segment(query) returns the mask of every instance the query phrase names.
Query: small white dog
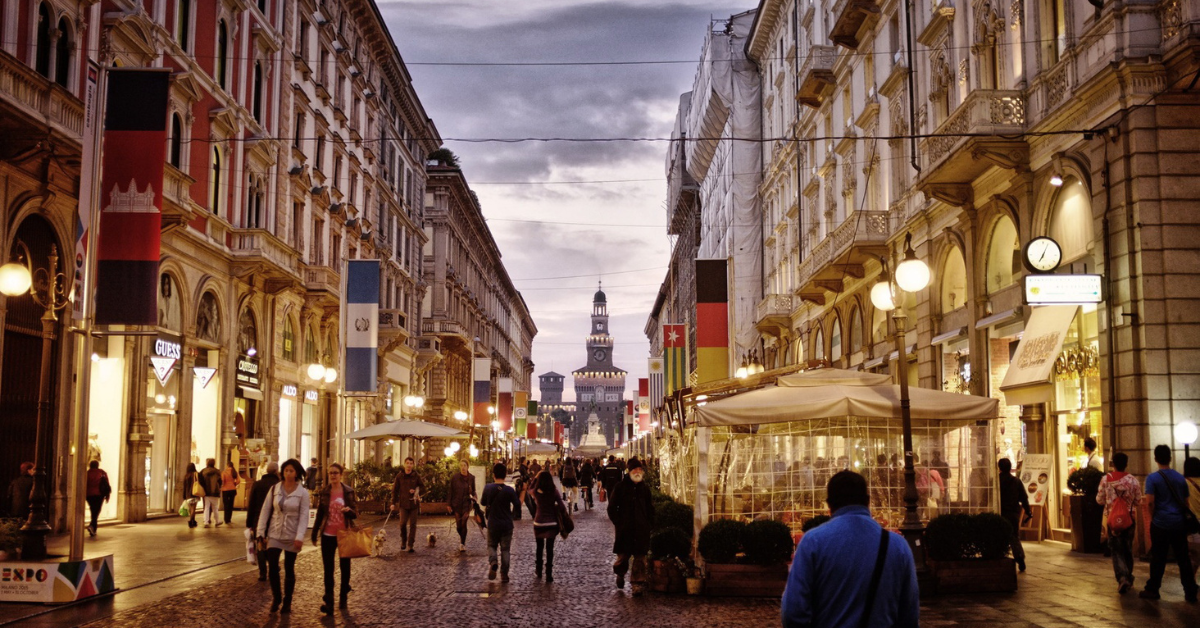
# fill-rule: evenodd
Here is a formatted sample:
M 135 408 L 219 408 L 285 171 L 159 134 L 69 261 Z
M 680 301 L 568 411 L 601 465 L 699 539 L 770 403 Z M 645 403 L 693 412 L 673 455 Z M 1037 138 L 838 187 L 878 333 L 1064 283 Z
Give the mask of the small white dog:
M 428 547 L 433 548 L 435 547 L 437 542 L 437 538 L 434 532 L 430 532 L 427 538 L 428 542 Z
M 383 552 L 387 536 L 386 531 L 382 526 L 375 535 L 372 542 L 372 556 L 378 557 L 383 555 Z

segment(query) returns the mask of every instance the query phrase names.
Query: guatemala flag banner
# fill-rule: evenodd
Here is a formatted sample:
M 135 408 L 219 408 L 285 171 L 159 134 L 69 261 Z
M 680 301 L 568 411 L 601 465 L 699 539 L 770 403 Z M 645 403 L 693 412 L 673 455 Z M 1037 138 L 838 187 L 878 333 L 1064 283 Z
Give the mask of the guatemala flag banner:
M 380 260 L 348 260 L 347 265 L 346 297 L 344 322 L 346 331 L 345 354 L 345 392 L 377 392 L 378 312 L 379 308 Z

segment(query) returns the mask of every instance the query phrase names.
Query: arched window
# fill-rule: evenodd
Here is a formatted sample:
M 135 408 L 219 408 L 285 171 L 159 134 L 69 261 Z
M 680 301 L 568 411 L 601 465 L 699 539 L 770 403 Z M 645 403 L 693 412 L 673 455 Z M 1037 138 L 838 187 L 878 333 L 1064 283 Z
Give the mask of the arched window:
M 964 306 L 968 298 L 967 289 L 965 261 L 961 250 L 955 245 L 946 257 L 941 275 L 941 310 L 944 314 Z
M 261 61 L 255 63 L 253 78 L 253 90 L 252 113 L 256 121 L 262 123 L 263 79 L 263 71 Z
M 197 306 L 196 325 L 198 338 L 207 342 L 220 343 L 221 315 L 215 294 L 206 291 L 202 296 Z
M 850 318 L 849 341 L 849 353 L 852 355 L 862 350 L 863 346 L 863 326 L 862 313 L 861 309 L 856 307 L 853 311 Z
M 320 354 L 319 349 L 316 344 L 315 335 L 311 326 L 305 330 L 304 343 L 304 355 L 305 362 L 309 364 L 318 363 Z
M 843 357 L 842 346 L 842 330 L 840 322 L 835 316 L 832 326 L 830 344 L 831 344 L 830 355 L 830 360 L 835 361 L 839 360 Z
M 888 312 L 875 308 L 873 312 L 872 329 L 872 342 L 877 343 L 886 340 L 888 332 Z
M 176 42 L 184 52 L 189 52 L 189 39 L 191 8 L 191 0 L 178 0 L 176 18 Z
M 180 115 L 176 113 L 171 115 L 171 134 L 169 140 L 168 160 L 171 165 L 177 168 L 181 168 L 182 144 L 182 120 Z
M 814 335 L 813 346 L 813 355 L 815 359 L 820 360 L 825 359 L 826 355 L 824 343 L 823 331 L 819 328 L 818 328 Z
M 226 22 L 220 19 L 217 24 L 217 46 L 216 55 L 214 61 L 214 77 L 222 89 L 229 89 L 226 80 L 227 74 L 228 36 Z
M 987 274 L 986 278 L 988 294 L 992 294 L 1012 284 L 1014 271 L 1014 262 L 1019 263 L 1019 251 L 1020 247 L 1016 229 L 1011 219 L 1006 216 L 1000 219 L 993 229 L 988 249 Z
M 293 362 L 295 361 L 295 322 L 289 317 L 285 322 L 282 341 L 282 359 Z
M 214 147 L 212 151 L 212 156 L 210 184 L 210 202 L 211 210 L 214 215 L 220 215 L 221 194 L 222 159 L 219 147 Z
M 257 351 L 257 347 L 258 341 L 256 319 L 252 311 L 248 308 L 244 308 L 239 316 L 238 325 L 239 330 L 238 335 L 237 348 L 238 354 L 245 354 L 254 355 L 251 350 Z
M 159 326 L 179 333 L 183 329 L 181 307 L 181 296 L 175 281 L 168 273 L 161 273 L 160 278 L 159 307 L 158 322 Z
M 265 186 L 263 178 L 256 174 L 252 173 L 247 176 L 247 194 L 245 227 L 253 229 L 262 228 L 263 211 L 265 192 Z
M 50 79 L 51 27 L 50 11 L 46 4 L 42 3 L 38 7 L 38 15 L 36 27 L 36 35 L 34 61 L 34 71 Z
M 1080 180 L 1074 177 L 1066 177 L 1063 185 L 1055 197 L 1048 232 L 1050 237 L 1057 241 L 1062 250 L 1062 263 L 1074 262 L 1087 255 L 1093 241 L 1093 222 L 1090 197 L 1086 188 Z
M 55 82 L 64 87 L 68 87 L 71 64 L 71 45 L 72 39 L 70 33 L 70 28 L 68 20 L 64 17 L 60 21 L 58 25 L 59 34 L 56 44 L 55 71 Z

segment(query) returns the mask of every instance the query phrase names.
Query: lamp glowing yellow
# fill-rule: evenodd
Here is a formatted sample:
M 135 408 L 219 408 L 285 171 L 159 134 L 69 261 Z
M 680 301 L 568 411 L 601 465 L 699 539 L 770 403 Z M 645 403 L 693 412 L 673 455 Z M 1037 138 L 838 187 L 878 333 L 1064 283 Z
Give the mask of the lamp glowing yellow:
M 313 363 L 308 366 L 307 370 L 307 374 L 310 379 L 317 381 L 323 380 L 327 371 L 324 366 L 317 363 Z
M 1193 444 L 1200 435 L 1196 424 L 1191 422 L 1183 422 L 1175 425 L 1174 430 L 1174 436 L 1179 443 L 1189 445 Z
M 895 309 L 895 305 L 890 284 L 888 281 L 880 281 L 873 286 L 870 293 L 871 303 L 878 309 L 884 311 L 890 311 Z
M 20 296 L 29 292 L 32 282 L 32 277 L 28 268 L 22 264 L 13 262 L 0 266 L 0 292 L 8 296 L 13 297 Z
M 326 368 L 324 374 L 324 381 L 327 383 L 333 383 L 337 378 L 338 373 L 337 373 L 336 369 L 330 368 Z

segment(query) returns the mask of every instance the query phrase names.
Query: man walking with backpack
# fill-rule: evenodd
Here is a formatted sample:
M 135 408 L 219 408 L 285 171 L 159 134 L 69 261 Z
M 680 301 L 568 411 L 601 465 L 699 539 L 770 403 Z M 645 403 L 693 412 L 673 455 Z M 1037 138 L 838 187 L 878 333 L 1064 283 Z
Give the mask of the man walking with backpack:
M 1025 487 L 1020 480 L 1012 475 L 1011 461 L 1005 457 L 998 461 L 999 478 L 1000 514 L 1010 524 L 1012 532 L 1010 543 L 1014 560 L 1022 573 L 1026 570 L 1025 555 L 1020 539 L 1020 531 L 1021 513 L 1023 509 L 1027 520 L 1033 516 Z
M 1128 455 L 1121 452 L 1114 455 L 1112 461 L 1114 469 L 1101 480 L 1096 499 L 1098 503 L 1105 506 L 1102 523 L 1106 530 L 1113 563 L 1114 574 L 1119 585 L 1118 592 L 1124 595 L 1132 586 L 1134 581 L 1132 570 L 1134 565 L 1132 551 L 1135 529 L 1133 514 L 1142 496 L 1140 485 L 1136 477 L 1125 472 L 1128 461 Z

